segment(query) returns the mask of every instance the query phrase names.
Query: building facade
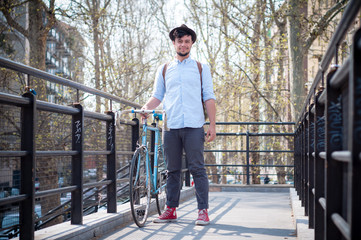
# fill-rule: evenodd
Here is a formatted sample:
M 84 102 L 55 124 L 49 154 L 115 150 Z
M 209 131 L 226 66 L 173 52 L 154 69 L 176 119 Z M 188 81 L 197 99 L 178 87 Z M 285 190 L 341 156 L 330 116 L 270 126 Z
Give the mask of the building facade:
M 85 42 L 78 31 L 74 28 L 63 22 L 57 21 L 48 34 L 46 50 L 45 54 L 46 64 L 45 68 L 48 73 L 78 82 L 83 83 L 83 68 L 84 64 L 83 51 Z M 3 14 L 0 11 L 0 56 L 18 62 L 25 64 L 29 64 L 29 45 L 27 39 L 19 32 L 9 27 Z M 21 129 L 19 120 L 20 118 L 20 109 L 5 105 L 0 105 L 0 150 L 6 151 L 19 150 L 20 146 Z M 14 190 L 19 188 L 20 171 L 20 163 L 19 158 L 0 158 L 0 198 L 18 194 L 18 191 Z M 0 91 L 16 95 L 20 95 L 24 93 L 27 75 L 8 70 L 0 69 Z M 65 86 L 60 85 L 47 81 L 46 85 L 47 99 L 50 103 L 67 104 L 74 102 L 76 93 Z M 25 29 L 29 21 L 26 6 L 21 6 L 16 9 L 14 14 L 16 14 L 18 23 Z M 1 213 L 0 215 L 0 224 L 1 222 Z

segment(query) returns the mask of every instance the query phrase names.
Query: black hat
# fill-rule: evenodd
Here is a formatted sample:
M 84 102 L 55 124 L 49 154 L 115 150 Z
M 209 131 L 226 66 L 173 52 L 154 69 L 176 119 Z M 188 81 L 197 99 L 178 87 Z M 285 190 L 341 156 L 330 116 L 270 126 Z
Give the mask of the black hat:
M 174 31 L 178 30 L 182 30 L 188 33 L 190 34 L 188 35 L 191 35 L 193 43 L 195 42 L 197 37 L 195 32 L 191 29 L 189 28 L 184 24 L 183 23 L 180 27 L 174 28 L 174 29 L 170 31 L 169 36 L 172 41 L 176 40 L 175 39 L 174 34 L 173 36 L 174 32 Z

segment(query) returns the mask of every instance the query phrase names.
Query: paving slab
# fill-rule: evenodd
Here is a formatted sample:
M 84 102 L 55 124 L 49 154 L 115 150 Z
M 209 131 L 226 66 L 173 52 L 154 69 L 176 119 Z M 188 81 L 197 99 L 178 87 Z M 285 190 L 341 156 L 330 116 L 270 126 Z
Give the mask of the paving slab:
M 272 192 L 260 192 L 210 192 L 209 197 L 210 208 L 209 209 L 209 215 L 211 222 L 208 226 L 197 226 L 194 224 L 197 217 L 196 200 L 197 199 L 193 198 L 181 204 L 177 210 L 178 222 L 176 223 L 157 224 L 151 222 L 157 215 L 150 216 L 145 227 L 139 228 L 134 224 L 127 225 L 96 239 L 101 240 L 136 239 L 162 240 L 195 239 L 219 240 L 224 239 L 230 240 L 235 239 L 270 240 L 293 239 L 297 239 L 295 235 L 295 228 L 290 199 L 290 191 Z
M 125 204 L 118 205 L 117 209 L 117 213 L 109 213 L 105 210 L 100 211 L 83 217 L 83 225 L 72 225 L 69 221 L 46 228 L 39 230 L 35 232 L 35 240 L 85 240 L 94 239 L 95 237 L 102 236 L 107 233 L 114 231 L 114 229 L 127 225 L 131 222 L 133 222 L 130 209 L 129 203 Z M 194 192 L 194 187 L 184 187 L 181 191 L 180 201 L 183 202 L 191 198 L 194 198 L 195 190 Z M 155 203 L 150 206 L 150 211 L 153 215 L 157 212 Z M 163 201 L 165 205 L 165 200 L 161 200 L 162 203 Z

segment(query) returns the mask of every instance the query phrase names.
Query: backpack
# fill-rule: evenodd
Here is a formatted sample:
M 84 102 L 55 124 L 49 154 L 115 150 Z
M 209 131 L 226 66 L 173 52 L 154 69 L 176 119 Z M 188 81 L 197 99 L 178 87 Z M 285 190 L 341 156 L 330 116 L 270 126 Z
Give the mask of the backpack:
M 202 83 L 202 66 L 200 62 L 196 61 L 200 76 L 201 88 L 201 97 L 203 109 L 204 115 L 206 120 L 207 116 L 208 118 L 207 113 L 205 107 L 204 101 L 203 100 Z M 167 68 L 169 63 L 166 63 L 164 66 L 162 74 L 164 82 L 164 86 L 166 86 L 165 80 L 165 76 Z

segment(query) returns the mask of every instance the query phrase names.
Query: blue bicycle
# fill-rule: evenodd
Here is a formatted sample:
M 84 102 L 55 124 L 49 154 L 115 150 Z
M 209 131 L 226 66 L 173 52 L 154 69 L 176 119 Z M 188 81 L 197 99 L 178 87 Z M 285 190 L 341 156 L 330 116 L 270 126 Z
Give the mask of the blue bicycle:
M 164 155 L 163 144 L 163 132 L 159 127 L 159 122 L 162 121 L 164 126 L 164 111 L 148 110 L 125 110 L 120 113 L 130 113 L 153 114 L 154 124 L 153 126 L 148 126 L 147 119 L 144 119 L 141 139 L 141 143 L 137 142 L 137 147 L 133 155 L 130 166 L 129 186 L 130 196 L 130 203 L 133 219 L 138 227 L 143 227 L 150 211 L 156 205 L 159 215 L 162 214 L 164 207 L 166 195 L 166 189 L 167 167 Z M 152 131 L 155 133 L 154 140 L 155 145 L 152 159 L 150 150 L 148 146 L 148 131 Z

